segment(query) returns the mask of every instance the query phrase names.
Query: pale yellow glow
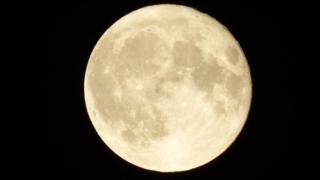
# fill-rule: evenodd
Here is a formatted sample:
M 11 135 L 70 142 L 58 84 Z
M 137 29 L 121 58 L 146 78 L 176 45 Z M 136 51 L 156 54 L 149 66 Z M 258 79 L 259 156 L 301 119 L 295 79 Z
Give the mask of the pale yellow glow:
M 96 45 L 90 57 L 86 72 L 84 86 L 86 105 L 91 121 L 99 135 L 109 148 L 122 158 L 135 165 L 146 169 L 164 172 L 171 172 L 188 170 L 205 164 L 214 159 L 226 150 L 239 134 L 246 120 L 251 100 L 251 82 L 250 71 L 244 54 L 238 43 L 226 28 L 213 18 L 194 9 L 178 5 L 155 5 L 136 10 L 121 18 L 106 31 Z

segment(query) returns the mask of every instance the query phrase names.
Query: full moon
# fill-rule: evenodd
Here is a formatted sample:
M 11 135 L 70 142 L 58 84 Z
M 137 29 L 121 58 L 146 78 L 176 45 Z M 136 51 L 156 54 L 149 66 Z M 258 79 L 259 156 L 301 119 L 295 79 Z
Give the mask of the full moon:
M 128 14 L 118 20 L 104 33 L 95 46 L 91 54 L 86 70 L 84 84 L 84 92 L 86 105 L 89 116 L 96 131 L 107 146 L 116 154 L 128 162 L 142 168 L 155 171 L 166 172 L 186 171 L 203 165 L 213 160 L 225 151 L 236 138 L 242 129 L 247 118 L 251 102 L 252 87 L 250 71 L 246 58 L 239 44 L 226 27 L 210 16 L 192 8 L 180 5 L 164 4 L 144 7 Z

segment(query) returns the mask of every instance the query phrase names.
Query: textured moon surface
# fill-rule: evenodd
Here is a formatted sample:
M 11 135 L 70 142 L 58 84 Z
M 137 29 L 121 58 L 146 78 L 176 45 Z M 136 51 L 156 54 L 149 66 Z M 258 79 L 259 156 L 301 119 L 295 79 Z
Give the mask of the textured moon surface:
M 94 127 L 101 138 L 112 151 L 125 160 L 135 165 L 145 169 L 163 172 L 183 171 L 195 168 L 210 162 L 226 150 L 236 138 L 243 127 L 250 109 L 252 86 L 249 66 L 240 45 L 226 28 L 216 20 L 208 15 L 186 6 L 165 4 L 145 7 L 132 12 L 123 17 L 113 24 L 102 36 L 97 43 L 90 57 L 86 70 L 84 86 L 85 100 L 88 113 Z

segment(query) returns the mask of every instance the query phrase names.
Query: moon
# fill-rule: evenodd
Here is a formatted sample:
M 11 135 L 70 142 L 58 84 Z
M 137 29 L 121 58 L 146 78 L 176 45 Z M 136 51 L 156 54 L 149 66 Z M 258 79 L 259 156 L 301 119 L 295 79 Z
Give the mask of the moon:
M 163 172 L 173 172 L 189 170 L 203 165 L 213 160 L 225 151 L 237 137 L 244 125 L 250 108 L 252 89 L 250 70 L 245 56 L 239 44 L 226 27 L 210 16 L 195 9 L 181 5 L 161 4 L 141 8 L 130 13 L 119 19 L 104 33 L 95 46 L 92 52 L 86 68 L 84 84 L 84 93 L 87 110 L 92 123 L 99 136 L 112 151 L 123 159 L 132 164 L 145 169 Z

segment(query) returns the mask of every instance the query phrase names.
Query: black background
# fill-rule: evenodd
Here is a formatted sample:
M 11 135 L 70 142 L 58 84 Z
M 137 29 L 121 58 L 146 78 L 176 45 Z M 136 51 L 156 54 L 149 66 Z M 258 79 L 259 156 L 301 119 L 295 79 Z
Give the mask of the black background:
M 48 34 L 48 126 L 48 167 L 50 175 L 70 175 L 79 177 L 111 179 L 117 178 L 124 179 L 206 179 L 210 178 L 214 179 L 280 177 L 285 177 L 289 175 L 290 165 L 290 159 L 288 143 L 289 139 L 289 121 L 295 118 L 293 110 L 294 97 L 291 91 L 290 82 L 291 67 L 295 62 L 294 57 L 289 57 L 290 47 L 290 25 L 288 16 L 292 16 L 290 6 L 284 8 L 277 4 L 236 4 L 232 2 L 222 2 L 174 1 L 152 1 L 148 2 L 140 1 L 118 1 L 114 2 L 104 1 L 98 3 L 50 4 L 50 13 L 53 18 L 50 24 Z M 95 131 L 86 112 L 83 90 L 83 85 L 85 70 L 90 54 L 95 44 L 106 29 L 121 17 L 132 11 L 144 6 L 160 3 L 175 3 L 193 7 L 214 17 L 228 28 L 239 42 L 245 53 L 250 66 L 253 84 L 253 96 L 251 109 L 245 127 L 235 142 L 223 154 L 213 161 L 205 165 L 190 171 L 175 173 L 160 173 L 141 169 L 126 162 L 116 155 L 104 144 Z

